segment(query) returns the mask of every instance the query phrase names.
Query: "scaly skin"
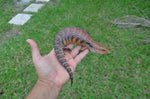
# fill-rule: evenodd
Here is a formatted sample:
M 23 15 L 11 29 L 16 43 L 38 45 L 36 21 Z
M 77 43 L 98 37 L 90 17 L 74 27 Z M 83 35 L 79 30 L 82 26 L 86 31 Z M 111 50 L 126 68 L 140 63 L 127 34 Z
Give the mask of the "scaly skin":
M 56 55 L 59 61 L 67 71 L 69 74 L 71 81 L 71 86 L 73 83 L 73 73 L 70 67 L 65 58 L 64 50 L 71 50 L 65 46 L 69 45 L 68 44 L 72 43 L 76 44 L 75 43 L 79 45 L 84 46 L 90 50 L 91 51 L 98 54 L 106 54 L 110 53 L 109 49 L 107 47 L 100 43 L 93 41 L 93 40 L 90 35 L 87 31 L 77 27 L 68 27 L 61 31 L 55 36 L 54 47 Z

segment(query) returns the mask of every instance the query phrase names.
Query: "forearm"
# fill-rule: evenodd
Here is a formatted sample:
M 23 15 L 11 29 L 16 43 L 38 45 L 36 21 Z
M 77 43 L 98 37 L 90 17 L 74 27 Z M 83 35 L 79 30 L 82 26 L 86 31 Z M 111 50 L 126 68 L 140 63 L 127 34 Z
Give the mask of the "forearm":
M 37 82 L 31 91 L 26 98 L 27 99 L 57 99 L 60 91 L 61 89 L 56 86 L 53 82 L 49 81 L 38 80 Z

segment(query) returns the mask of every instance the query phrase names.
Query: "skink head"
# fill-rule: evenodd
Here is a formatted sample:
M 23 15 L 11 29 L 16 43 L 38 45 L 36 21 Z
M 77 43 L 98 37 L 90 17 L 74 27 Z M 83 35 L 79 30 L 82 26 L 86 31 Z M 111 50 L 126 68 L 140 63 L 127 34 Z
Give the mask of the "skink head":
M 109 54 L 110 52 L 110 50 L 104 45 L 98 42 L 94 42 L 94 41 L 91 43 L 92 45 L 87 44 L 88 48 L 93 52 L 97 54 Z

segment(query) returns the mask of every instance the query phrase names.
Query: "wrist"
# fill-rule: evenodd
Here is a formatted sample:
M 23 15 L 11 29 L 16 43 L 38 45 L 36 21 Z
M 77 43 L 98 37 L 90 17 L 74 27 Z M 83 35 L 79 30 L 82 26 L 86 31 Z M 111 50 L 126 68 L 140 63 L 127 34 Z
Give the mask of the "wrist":
M 51 81 L 38 79 L 35 85 L 32 89 L 31 91 L 26 98 L 27 99 L 50 99 L 48 98 L 53 99 L 57 99 L 60 91 L 62 89 L 59 88 Z
M 58 93 L 58 95 L 61 89 L 60 87 L 59 87 L 53 82 L 49 80 L 38 79 L 37 82 L 38 85 L 48 88 L 50 90 L 54 90 L 56 94 L 57 93 Z

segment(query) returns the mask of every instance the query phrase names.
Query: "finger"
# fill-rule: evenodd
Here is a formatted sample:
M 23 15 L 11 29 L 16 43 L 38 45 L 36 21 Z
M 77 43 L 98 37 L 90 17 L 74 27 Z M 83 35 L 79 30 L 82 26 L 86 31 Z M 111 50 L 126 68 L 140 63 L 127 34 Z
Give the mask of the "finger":
M 39 49 L 37 44 L 34 40 L 30 39 L 25 40 L 27 41 L 27 44 L 28 42 L 31 48 L 32 54 L 33 59 L 39 58 L 41 56 L 39 50 Z
M 77 64 L 88 54 L 89 50 L 87 49 L 82 52 L 77 56 L 76 55 L 75 62 Z
M 74 44 L 69 44 L 67 47 L 71 49 L 73 48 Z
M 72 49 L 74 45 L 75 44 L 71 44 L 67 45 L 68 48 Z M 65 55 L 68 55 L 69 53 L 70 52 L 66 50 L 64 51 Z
M 77 46 L 72 50 L 71 54 L 73 58 L 74 57 L 78 54 L 80 49 L 81 49 L 81 46 Z

